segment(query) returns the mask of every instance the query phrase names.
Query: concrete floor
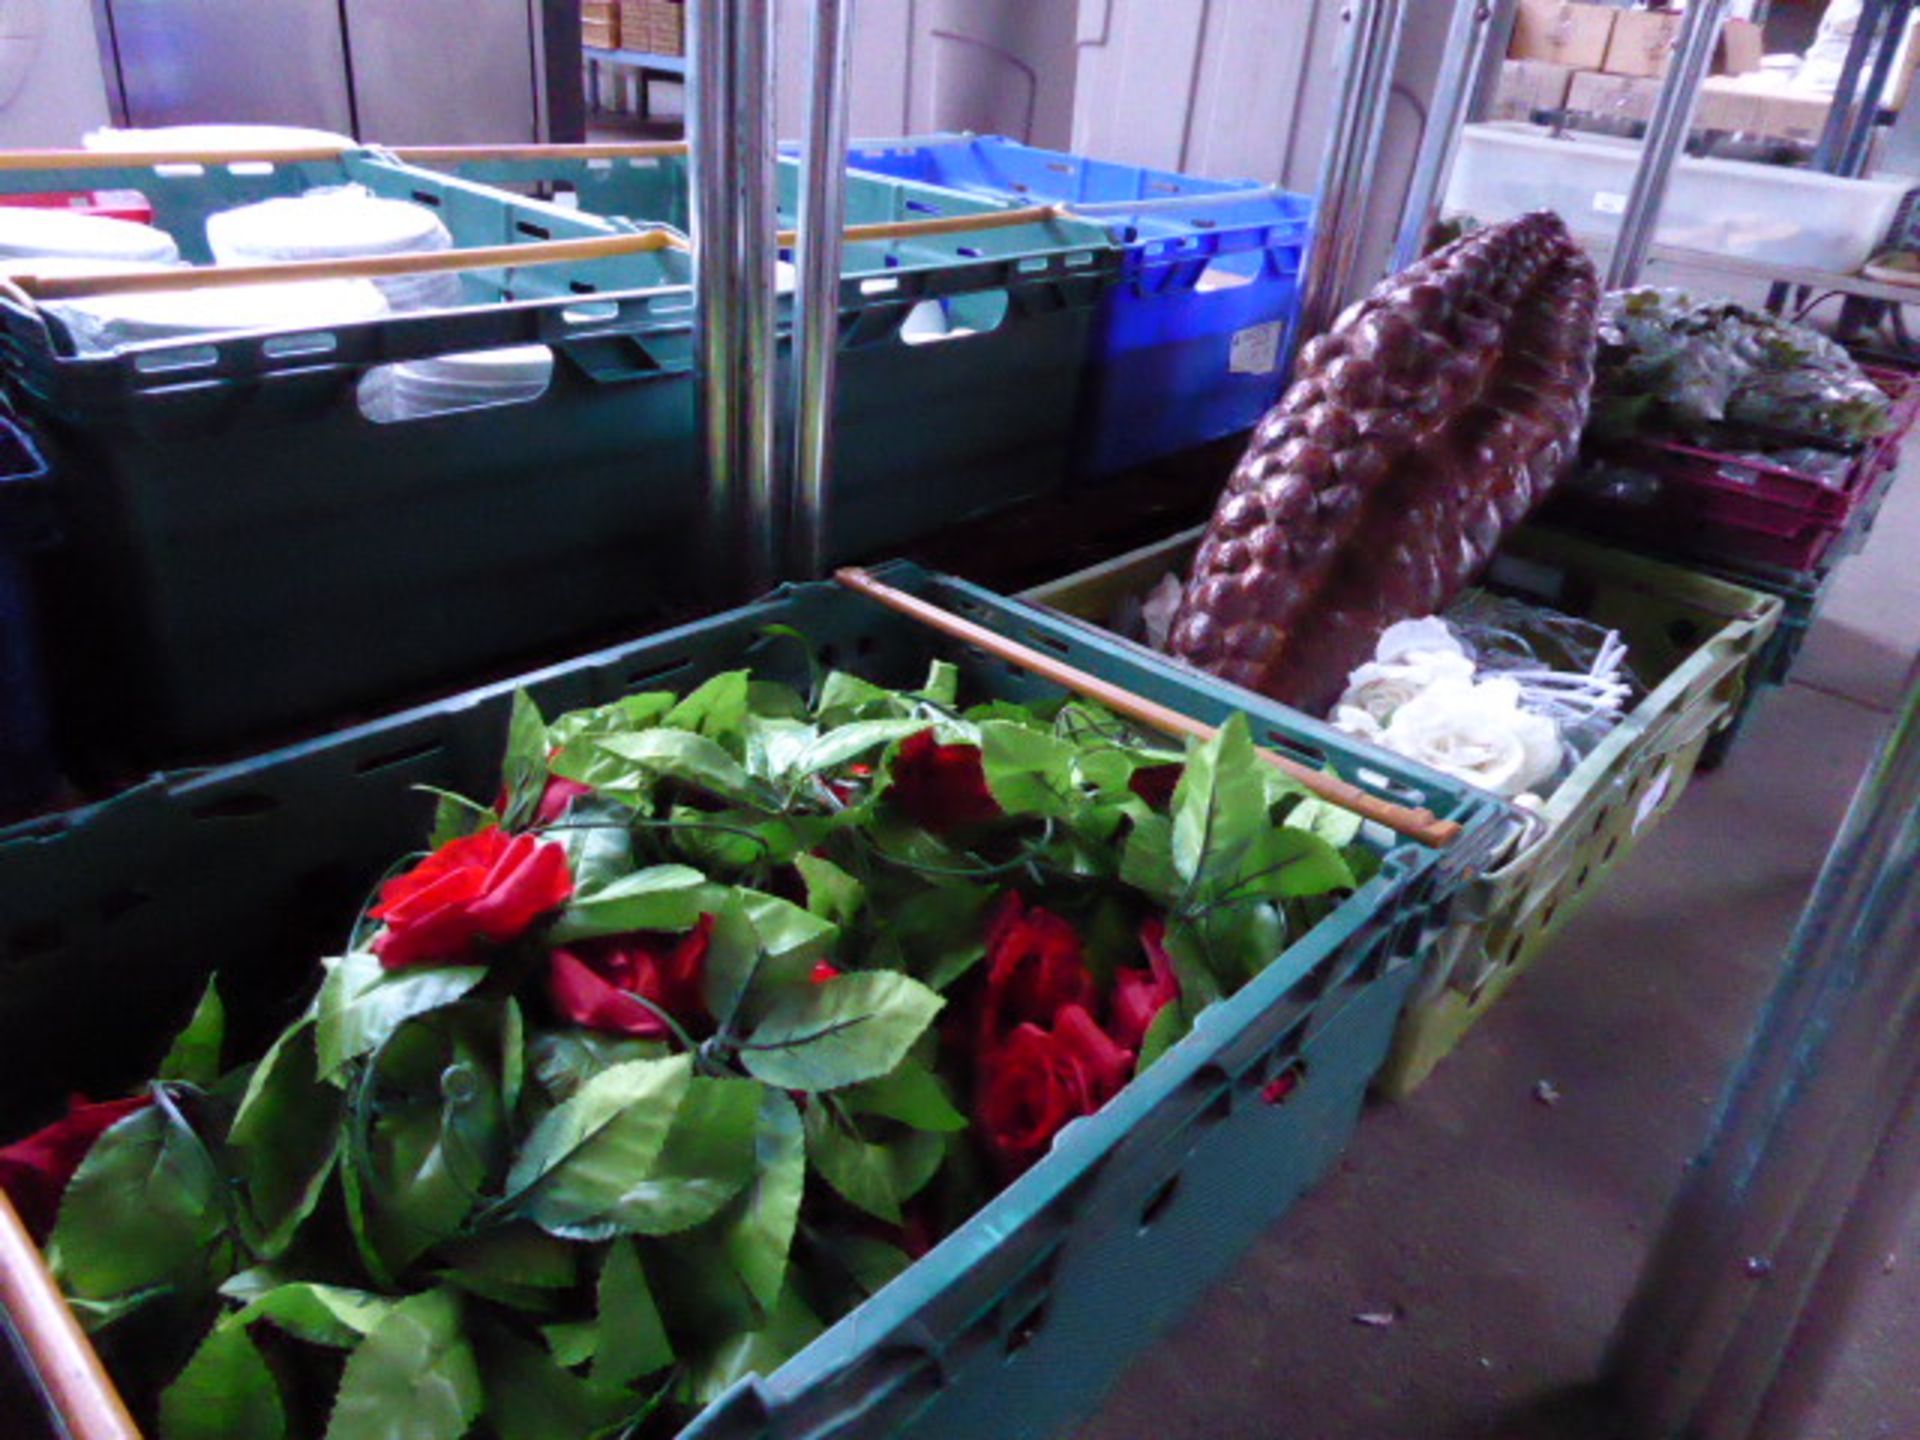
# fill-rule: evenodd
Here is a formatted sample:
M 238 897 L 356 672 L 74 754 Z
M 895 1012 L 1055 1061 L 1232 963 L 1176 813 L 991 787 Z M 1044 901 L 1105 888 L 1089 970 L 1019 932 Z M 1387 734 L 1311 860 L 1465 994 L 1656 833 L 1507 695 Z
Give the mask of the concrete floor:
M 1920 480 L 1904 474 L 1867 549 L 1848 562 L 1789 687 L 1769 693 L 1725 767 L 1696 784 L 1539 963 L 1409 1102 L 1372 1106 L 1341 1169 L 1258 1245 L 1159 1348 L 1130 1371 L 1080 1440 L 1599 1440 L 1614 1434 L 1587 1391 L 1653 1234 L 1744 1041 L 1840 817 L 1920 646 L 1920 573 L 1909 563 L 1920 537 Z M 1912 1356 L 1920 1342 L 1920 1233 L 1913 1266 L 1895 1262 L 1857 1324 L 1855 1343 L 1807 1440 L 1877 1440 L 1920 1435 Z M 1398 1314 L 1386 1329 L 1355 1323 L 1360 1311 Z M 1563 1096 L 1553 1107 L 1533 1098 L 1543 1078 Z

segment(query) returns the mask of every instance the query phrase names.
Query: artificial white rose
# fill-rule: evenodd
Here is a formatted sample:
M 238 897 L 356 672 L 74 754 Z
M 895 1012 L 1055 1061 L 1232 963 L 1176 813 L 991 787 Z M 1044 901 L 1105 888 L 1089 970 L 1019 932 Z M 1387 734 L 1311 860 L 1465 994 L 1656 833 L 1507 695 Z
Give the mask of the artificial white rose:
M 1378 662 L 1390 663 L 1412 654 L 1438 655 L 1445 654 L 1464 656 L 1466 651 L 1446 621 L 1436 615 L 1400 621 L 1388 626 L 1378 640 L 1373 659 Z
M 1469 679 L 1449 677 L 1440 679 L 1397 709 L 1379 741 L 1388 748 L 1507 798 L 1529 791 L 1558 770 L 1561 743 L 1553 720 L 1520 709 L 1520 688 L 1511 681 L 1495 680 L 1476 685 Z
M 1383 743 L 1384 728 L 1376 717 L 1366 710 L 1353 706 L 1343 705 L 1336 708 L 1331 722 L 1335 728 L 1343 733 L 1377 744 Z
M 1364 664 L 1351 673 L 1347 687 L 1338 704 L 1362 710 L 1386 724 L 1400 708 L 1442 680 L 1470 681 L 1475 671 L 1474 662 L 1457 650 L 1401 650 L 1392 661 L 1377 660 Z
M 1167 574 L 1151 591 L 1142 605 L 1142 618 L 1147 645 L 1154 650 L 1164 651 L 1182 598 L 1183 587 L 1177 575 Z

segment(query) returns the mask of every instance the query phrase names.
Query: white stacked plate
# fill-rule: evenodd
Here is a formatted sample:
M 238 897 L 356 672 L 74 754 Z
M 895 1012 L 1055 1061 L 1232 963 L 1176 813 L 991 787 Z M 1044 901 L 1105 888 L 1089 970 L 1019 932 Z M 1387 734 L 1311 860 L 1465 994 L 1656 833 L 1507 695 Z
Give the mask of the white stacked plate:
M 385 366 L 368 377 L 360 393 L 363 409 L 375 419 L 397 421 L 536 399 L 548 389 L 554 369 L 554 354 L 547 346 L 531 345 L 460 353 Z
M 320 331 L 339 325 L 379 319 L 390 309 L 383 294 L 367 280 L 343 279 L 101 296 L 78 300 L 48 302 L 45 307 L 60 317 L 82 351 L 108 351 L 124 345 L 187 338 L 205 334 L 266 329 L 295 332 Z
M 431 209 L 411 202 L 377 197 L 357 185 L 313 190 L 302 196 L 278 198 L 214 214 L 207 221 L 207 239 L 215 259 L 222 264 L 275 263 L 451 251 L 452 235 Z M 461 304 L 460 276 L 448 273 L 386 277 L 375 280 L 393 311 L 407 311 L 452 307 Z
M 168 263 L 179 260 L 179 251 L 172 237 L 157 228 L 131 221 L 79 214 L 64 210 L 0 206 L 0 258 L 69 257 L 110 261 Z
M 222 125 L 216 124 L 127 129 L 101 128 L 84 135 L 82 144 L 87 150 L 131 154 L 182 151 L 222 152 L 244 154 L 286 149 L 353 148 L 357 142 L 347 135 L 304 127 L 268 125 Z

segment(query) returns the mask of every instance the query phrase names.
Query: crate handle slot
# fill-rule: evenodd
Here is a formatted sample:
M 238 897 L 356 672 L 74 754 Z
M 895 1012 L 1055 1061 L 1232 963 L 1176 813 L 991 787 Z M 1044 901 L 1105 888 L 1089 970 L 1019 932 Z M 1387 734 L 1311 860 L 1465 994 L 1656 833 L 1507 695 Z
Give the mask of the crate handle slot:
M 355 774 L 367 775 L 420 760 L 440 752 L 445 746 L 440 738 L 430 738 L 410 745 L 382 752 L 359 760 L 355 766 Z

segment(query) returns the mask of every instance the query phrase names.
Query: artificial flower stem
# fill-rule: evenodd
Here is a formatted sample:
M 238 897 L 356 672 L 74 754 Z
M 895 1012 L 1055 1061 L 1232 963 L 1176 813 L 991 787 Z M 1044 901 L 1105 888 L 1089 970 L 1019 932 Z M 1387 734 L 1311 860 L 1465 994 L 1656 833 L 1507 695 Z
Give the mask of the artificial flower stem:
M 0 1189 L 0 1309 L 20 1339 L 35 1376 L 43 1386 L 65 1432 L 77 1440 L 140 1440 L 138 1431 L 96 1350 L 87 1340 L 47 1266 L 4 1191 Z
M 1071 691 L 1151 728 L 1205 742 L 1219 734 L 1216 728 L 1071 666 L 879 580 L 859 566 L 836 570 L 835 581 L 873 601 Z M 1461 832 L 1459 823 L 1438 818 L 1428 809 L 1404 806 L 1376 797 L 1349 783 L 1263 748 L 1254 752 L 1325 801 L 1385 825 L 1395 832 L 1436 848 L 1450 844 Z

